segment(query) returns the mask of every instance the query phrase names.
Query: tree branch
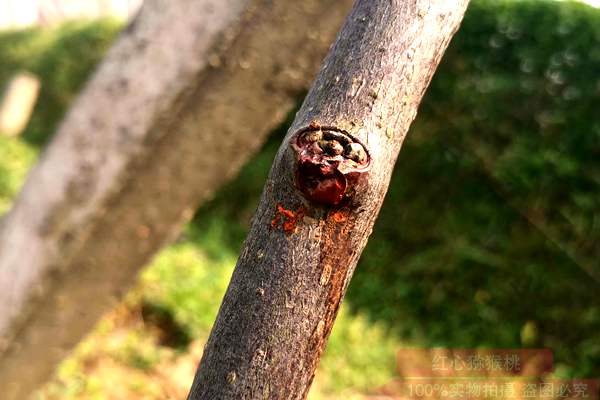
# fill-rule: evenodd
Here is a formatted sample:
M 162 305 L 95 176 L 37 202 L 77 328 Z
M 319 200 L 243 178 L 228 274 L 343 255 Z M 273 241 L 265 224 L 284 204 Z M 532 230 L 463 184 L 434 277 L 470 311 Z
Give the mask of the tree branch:
M 358 0 L 347 20 L 276 156 L 257 211 L 205 350 L 188 399 L 305 399 L 345 291 L 383 201 L 395 161 L 406 133 L 417 112 L 417 108 L 443 53 L 462 18 L 468 1 L 388 1 Z

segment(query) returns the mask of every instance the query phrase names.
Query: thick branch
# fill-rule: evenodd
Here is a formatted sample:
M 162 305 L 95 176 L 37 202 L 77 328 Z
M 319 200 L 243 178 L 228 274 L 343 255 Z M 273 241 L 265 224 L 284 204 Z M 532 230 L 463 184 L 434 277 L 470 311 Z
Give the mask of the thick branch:
M 173 236 L 197 206 L 238 169 L 273 127 L 281 122 L 317 68 L 350 6 L 350 0 L 271 1 L 267 0 L 147 0 L 138 18 L 126 29 L 67 116 L 48 149 L 30 175 L 14 207 L 0 228 L 0 343 L 0 385 L 3 399 L 22 399 L 49 375 L 53 367 L 115 302 L 158 248 Z
M 417 107 L 446 47 L 462 18 L 468 1 L 386 1 L 358 0 L 277 154 L 246 241 L 200 364 L 188 399 L 302 399 L 306 396 L 339 306 L 358 259 L 365 245 L 385 195 L 394 164 L 406 133 L 416 114 Z

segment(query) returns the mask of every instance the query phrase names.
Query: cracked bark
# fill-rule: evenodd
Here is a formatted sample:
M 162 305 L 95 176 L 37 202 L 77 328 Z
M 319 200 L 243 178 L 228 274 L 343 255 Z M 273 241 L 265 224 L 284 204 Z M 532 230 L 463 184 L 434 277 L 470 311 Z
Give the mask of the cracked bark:
M 257 211 L 200 363 L 188 399 L 305 399 L 340 304 L 358 259 L 364 247 L 382 203 L 399 150 L 422 97 L 446 47 L 460 23 L 468 1 L 386 1 L 358 0 L 334 44 L 276 156 Z M 351 180 L 340 177 L 347 169 L 352 152 L 344 147 L 350 139 L 365 146 L 369 159 L 361 176 Z M 348 136 L 335 141 L 335 132 Z M 307 162 L 318 167 L 302 167 Z M 344 187 L 343 199 L 337 196 Z
M 93 326 L 97 319 L 114 305 L 136 277 L 138 271 L 163 244 L 173 237 L 199 204 L 235 172 L 260 145 L 268 133 L 283 120 L 313 76 L 351 5 L 351 0 L 270 1 L 266 0 L 147 0 L 134 22 L 124 31 L 69 112 L 37 166 L 31 172 L 12 210 L 0 223 L 0 384 L 3 400 L 24 399 L 49 376 L 55 366 Z

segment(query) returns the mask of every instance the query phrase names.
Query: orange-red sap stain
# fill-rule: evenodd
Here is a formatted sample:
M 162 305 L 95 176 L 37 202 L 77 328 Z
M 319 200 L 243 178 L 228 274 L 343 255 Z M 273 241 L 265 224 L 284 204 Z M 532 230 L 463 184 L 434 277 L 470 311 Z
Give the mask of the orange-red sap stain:
M 302 220 L 305 215 L 305 210 L 302 206 L 296 211 L 285 209 L 279 202 L 276 206 L 276 213 L 274 217 L 271 222 L 271 226 L 273 229 L 277 229 L 281 221 L 281 226 L 284 232 L 288 234 L 293 233 L 296 229 L 298 221 Z
M 342 223 L 346 221 L 350 212 L 346 209 L 341 209 L 330 213 L 329 215 L 332 220 L 337 223 Z

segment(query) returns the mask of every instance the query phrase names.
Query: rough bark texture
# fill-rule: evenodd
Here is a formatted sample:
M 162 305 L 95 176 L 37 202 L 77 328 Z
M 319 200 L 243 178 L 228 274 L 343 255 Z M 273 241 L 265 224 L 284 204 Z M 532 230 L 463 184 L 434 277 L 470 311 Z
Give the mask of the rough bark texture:
M 305 399 L 346 288 L 382 203 L 399 150 L 423 94 L 453 33 L 457 30 L 468 1 L 358 0 L 354 7 L 293 123 L 276 157 L 248 236 L 206 347 L 188 399 Z M 310 157 L 308 153 L 297 154 L 300 141 L 297 136 L 307 131 L 318 132 L 321 126 L 323 132 L 340 132 L 365 146 L 370 158 L 370 170 L 353 184 L 345 199 L 337 205 L 320 205 L 304 197 L 306 190 L 297 190 L 298 183 L 305 179 L 297 164 Z M 316 187 L 321 194 L 335 192 L 336 185 L 330 180 Z M 329 174 L 326 179 L 336 179 L 343 182 L 339 175 Z
M 148 0 L 133 23 L 125 30 L 63 122 L 53 140 L 30 175 L 11 212 L 3 219 L 0 229 L 0 385 L 3 400 L 23 399 L 48 377 L 53 368 L 116 301 L 157 249 L 174 235 L 198 204 L 236 172 L 272 128 L 281 122 L 312 78 L 352 3 L 348 0 L 269 1 L 263 0 Z

